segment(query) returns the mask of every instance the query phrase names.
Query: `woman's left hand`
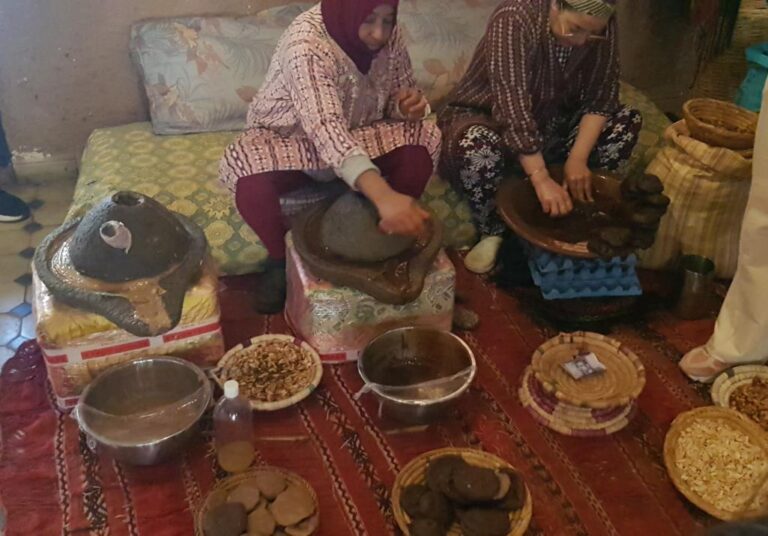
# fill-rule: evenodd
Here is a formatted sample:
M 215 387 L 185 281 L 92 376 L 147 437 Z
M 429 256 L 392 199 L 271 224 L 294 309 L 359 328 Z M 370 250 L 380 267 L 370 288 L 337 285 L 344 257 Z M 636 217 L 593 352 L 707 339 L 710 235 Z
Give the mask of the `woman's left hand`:
M 406 119 L 414 121 L 420 120 L 425 117 L 428 105 L 428 101 L 420 89 L 414 88 L 403 88 L 398 91 L 397 97 L 398 107 L 401 113 Z
M 575 200 L 586 203 L 594 201 L 592 194 L 592 173 L 585 161 L 569 158 L 564 166 L 565 186 L 567 190 Z

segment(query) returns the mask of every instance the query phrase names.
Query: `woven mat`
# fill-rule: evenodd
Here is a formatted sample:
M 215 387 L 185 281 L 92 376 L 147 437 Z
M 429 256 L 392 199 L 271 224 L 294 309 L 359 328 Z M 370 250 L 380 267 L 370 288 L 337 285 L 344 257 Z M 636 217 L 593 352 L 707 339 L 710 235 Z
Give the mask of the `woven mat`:
M 708 402 L 706 388 L 694 389 L 675 365 L 684 351 L 705 341 L 713 327 L 713 320 L 681 323 L 665 311 L 615 327 L 611 335 L 634 350 L 647 368 L 647 384 L 639 400 L 638 414 L 626 428 L 607 438 L 578 438 L 562 436 L 538 424 L 520 403 L 517 393 L 522 373 L 536 347 L 558 333 L 555 328 L 529 315 L 520 300 L 459 268 L 459 287 L 469 306 L 482 314 L 478 330 L 461 334 L 476 353 L 479 369 L 473 388 L 449 419 L 427 428 L 408 428 L 378 418 L 376 403 L 366 396 L 358 403 L 352 396 L 362 386 L 354 364 L 328 367 L 318 391 L 296 407 L 257 417 L 257 462 L 282 467 L 303 476 L 317 491 L 322 512 L 319 536 L 378 536 L 398 534 L 387 496 L 397 474 L 412 458 L 429 450 L 449 446 L 481 448 L 505 459 L 522 471 L 534 498 L 530 535 L 583 536 L 656 534 L 690 536 L 712 521 L 675 491 L 663 466 L 663 440 L 675 415 Z M 56 412 L 34 342 L 23 347 L 0 377 L 0 422 L 4 443 L 0 465 L 0 494 L 9 514 L 8 536 L 98 535 L 123 536 L 188 536 L 193 534 L 193 512 L 219 477 L 205 436 L 178 461 L 151 468 L 132 468 L 92 454 L 70 416 Z M 258 334 L 289 332 L 281 317 L 256 317 L 250 310 L 252 278 L 228 278 L 221 284 L 225 334 L 229 347 Z M 11 375 L 12 367 L 25 360 L 38 365 L 28 376 Z

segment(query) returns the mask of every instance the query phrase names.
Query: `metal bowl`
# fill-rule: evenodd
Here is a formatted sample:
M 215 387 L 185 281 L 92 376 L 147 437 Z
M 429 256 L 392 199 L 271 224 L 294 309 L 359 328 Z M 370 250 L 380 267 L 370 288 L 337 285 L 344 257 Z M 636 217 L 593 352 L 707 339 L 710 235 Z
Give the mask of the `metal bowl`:
M 171 357 L 146 357 L 111 369 L 97 377 L 84 391 L 75 410 L 75 415 L 83 432 L 87 435 L 91 443 L 120 461 L 136 465 L 150 465 L 167 460 L 182 449 L 193 435 L 203 414 L 210 404 L 212 392 L 209 380 L 200 368 L 184 360 Z
M 416 327 L 408 327 L 389 331 L 376 338 L 367 345 L 358 362 L 358 369 L 362 378 L 380 402 L 382 411 L 395 419 L 413 424 L 424 424 L 439 417 L 467 390 L 476 373 L 476 361 L 470 348 L 457 336 L 449 332 L 435 329 Z M 441 381 L 437 386 L 432 380 L 450 378 L 454 380 Z M 426 382 L 432 382 L 429 387 L 422 385 Z M 465 370 L 467 374 L 459 374 Z

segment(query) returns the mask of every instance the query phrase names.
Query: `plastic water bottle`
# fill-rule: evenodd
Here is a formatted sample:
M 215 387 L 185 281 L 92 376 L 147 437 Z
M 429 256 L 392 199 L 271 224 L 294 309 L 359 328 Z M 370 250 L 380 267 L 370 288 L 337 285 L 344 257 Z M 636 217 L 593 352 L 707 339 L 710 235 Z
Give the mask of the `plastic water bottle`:
M 237 381 L 229 380 L 224 384 L 224 395 L 213 410 L 215 447 L 217 452 L 217 460 L 221 468 L 230 473 L 236 473 L 244 471 L 250 467 L 255 457 L 253 422 L 253 414 L 248 400 L 239 395 L 239 386 Z

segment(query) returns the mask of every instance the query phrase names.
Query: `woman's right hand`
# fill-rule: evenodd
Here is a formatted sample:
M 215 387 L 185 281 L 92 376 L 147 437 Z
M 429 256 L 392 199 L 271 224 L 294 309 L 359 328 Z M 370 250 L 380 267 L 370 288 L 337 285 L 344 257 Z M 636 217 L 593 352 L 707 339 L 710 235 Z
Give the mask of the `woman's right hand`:
M 531 179 L 542 208 L 545 213 L 552 217 L 560 217 L 565 216 L 571 212 L 573 208 L 573 203 L 567 191 L 550 177 L 548 175 L 537 180 L 533 178 Z
M 409 196 L 396 192 L 376 170 L 371 169 L 361 173 L 356 182 L 356 186 L 376 207 L 380 217 L 379 227 L 384 233 L 411 236 L 417 236 L 424 231 L 424 222 L 429 219 L 430 215 L 418 205 L 415 199 Z
M 381 217 L 379 227 L 384 233 L 411 236 L 418 236 L 424 231 L 424 223 L 431 215 L 420 207 L 414 198 L 392 190 L 374 202 Z

